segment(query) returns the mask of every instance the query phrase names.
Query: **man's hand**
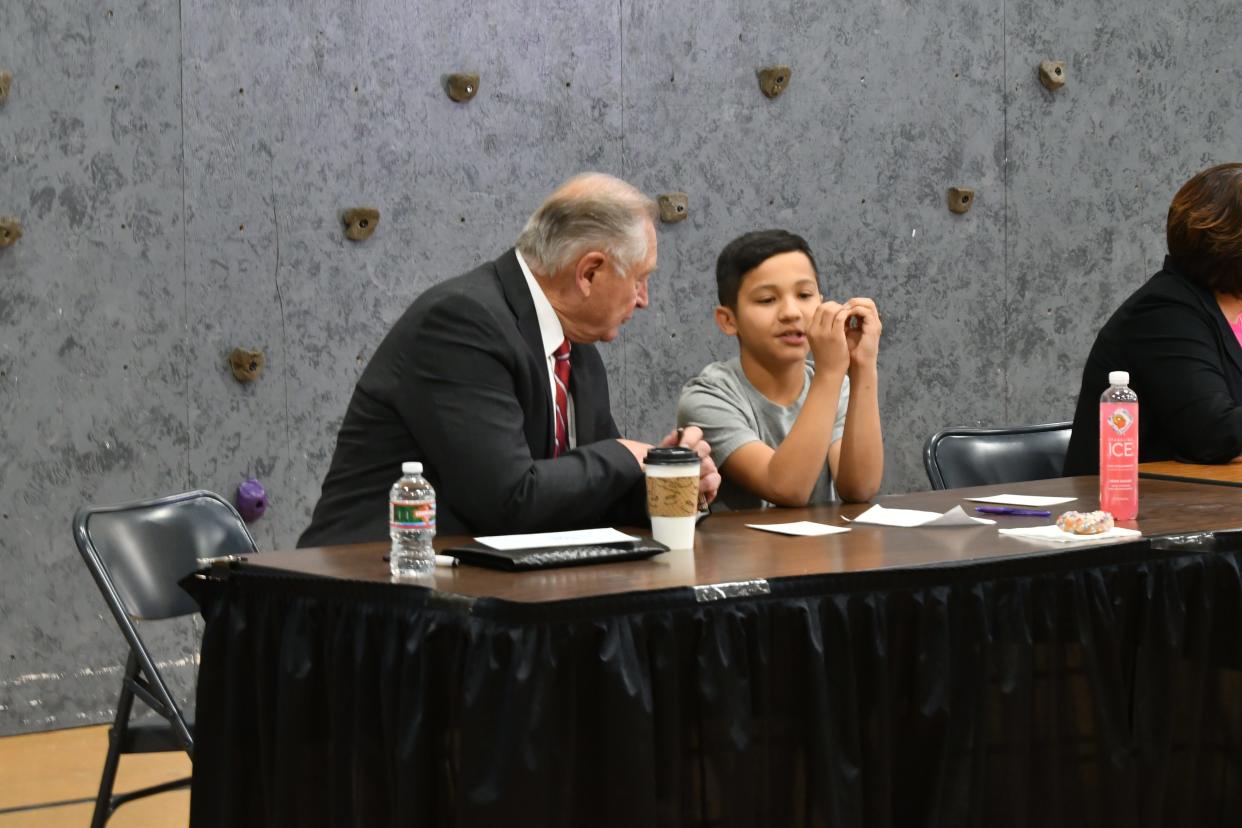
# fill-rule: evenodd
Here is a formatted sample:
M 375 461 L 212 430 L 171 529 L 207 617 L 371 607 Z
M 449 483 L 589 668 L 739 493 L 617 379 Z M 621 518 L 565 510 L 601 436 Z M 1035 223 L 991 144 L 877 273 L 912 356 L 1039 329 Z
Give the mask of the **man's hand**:
M 646 443 L 622 438 L 618 438 L 618 442 L 630 451 L 640 466 L 643 466 L 647 452 L 652 446 Z
M 704 440 L 702 430 L 694 425 L 681 429 L 677 429 L 671 432 L 661 441 L 660 446 L 665 447 L 681 446 L 693 450 L 700 458 L 700 477 L 699 494 L 700 508 L 705 508 L 716 498 L 721 481 L 721 477 L 711 456 L 710 445 Z

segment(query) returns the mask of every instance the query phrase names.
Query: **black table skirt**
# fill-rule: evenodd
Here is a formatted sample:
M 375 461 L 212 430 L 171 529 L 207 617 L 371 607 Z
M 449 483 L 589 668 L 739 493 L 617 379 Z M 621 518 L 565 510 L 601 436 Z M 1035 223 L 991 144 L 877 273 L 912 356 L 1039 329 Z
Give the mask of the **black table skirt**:
M 192 826 L 879 826 L 1231 826 L 1242 823 L 1242 543 L 1224 534 L 1213 541 L 1163 549 L 1134 544 L 968 565 L 773 581 L 770 594 L 700 603 L 688 589 L 533 605 L 457 598 L 414 587 L 303 578 L 244 568 L 193 584 L 206 620 L 199 680 Z

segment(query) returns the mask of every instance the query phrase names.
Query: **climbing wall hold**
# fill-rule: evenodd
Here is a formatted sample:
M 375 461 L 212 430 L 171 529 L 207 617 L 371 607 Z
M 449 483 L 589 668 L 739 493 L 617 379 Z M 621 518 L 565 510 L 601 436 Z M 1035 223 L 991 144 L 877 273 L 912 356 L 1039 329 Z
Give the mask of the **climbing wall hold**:
M 248 350 L 240 348 L 234 348 L 229 357 L 229 361 L 232 372 L 236 380 L 242 383 L 247 383 L 257 380 L 262 373 L 265 365 L 265 357 L 263 352 L 258 350 Z
M 1064 61 L 1043 60 L 1039 65 L 1039 77 L 1041 84 L 1052 92 L 1066 84 L 1066 73 Z
M 365 240 L 373 234 L 379 222 L 380 216 L 378 209 L 368 207 L 352 208 L 344 212 L 343 219 L 345 226 L 345 234 L 348 239 L 355 241 Z
M 787 66 L 773 66 L 760 69 L 758 73 L 760 88 L 768 98 L 774 98 L 780 95 L 788 86 L 792 70 Z
M 479 86 L 479 74 L 465 74 L 457 73 L 448 75 L 446 81 L 447 94 L 453 101 L 461 103 L 471 100 L 477 93 Z
M 951 211 L 955 213 L 965 213 L 969 211 L 974 201 L 974 191 L 972 188 L 960 187 L 950 187 L 948 191 L 948 206 Z
M 268 506 L 268 497 L 264 488 L 257 479 L 250 477 L 238 485 L 235 497 L 235 505 L 239 513 L 247 523 L 254 522 L 264 515 Z
M 657 198 L 658 207 L 661 221 L 668 223 L 680 222 L 688 217 L 688 194 L 681 192 L 660 194 Z
M 22 235 L 22 226 L 19 218 L 11 216 L 0 216 L 0 248 L 5 248 L 10 246 L 16 242 Z

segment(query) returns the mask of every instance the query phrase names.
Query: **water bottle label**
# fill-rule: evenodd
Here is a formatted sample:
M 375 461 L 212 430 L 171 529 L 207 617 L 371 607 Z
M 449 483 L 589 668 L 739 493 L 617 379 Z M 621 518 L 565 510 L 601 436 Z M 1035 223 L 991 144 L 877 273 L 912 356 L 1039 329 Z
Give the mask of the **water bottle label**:
M 390 501 L 390 529 L 405 530 L 418 530 L 435 529 L 436 523 L 436 507 L 434 501 Z

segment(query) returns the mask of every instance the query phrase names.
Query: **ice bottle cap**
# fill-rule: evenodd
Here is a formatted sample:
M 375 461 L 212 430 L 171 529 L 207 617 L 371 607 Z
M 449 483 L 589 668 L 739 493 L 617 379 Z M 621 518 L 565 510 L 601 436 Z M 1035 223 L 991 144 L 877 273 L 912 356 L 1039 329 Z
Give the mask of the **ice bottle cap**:
M 1128 386 L 1130 378 L 1128 371 L 1110 371 L 1108 377 L 1109 383 L 1112 385 L 1126 385 Z
M 423 466 L 421 462 L 415 461 L 407 461 L 402 463 L 402 474 L 421 474 L 423 470 Z

